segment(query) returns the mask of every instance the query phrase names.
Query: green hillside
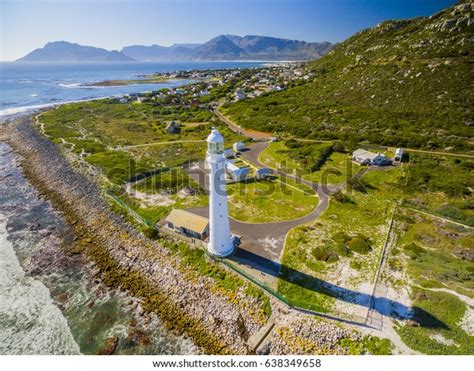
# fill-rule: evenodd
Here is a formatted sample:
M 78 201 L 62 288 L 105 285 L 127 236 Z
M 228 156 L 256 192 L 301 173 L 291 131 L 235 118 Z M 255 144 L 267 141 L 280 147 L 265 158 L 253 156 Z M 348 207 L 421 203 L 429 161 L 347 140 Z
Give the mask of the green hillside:
M 473 106 L 474 80 L 474 1 L 462 2 L 430 17 L 384 22 L 371 29 L 361 31 L 340 44 L 327 55 L 309 65 L 314 74 L 308 82 L 286 90 L 226 105 L 221 109 L 241 126 L 259 130 L 290 134 L 294 136 L 322 139 L 340 139 L 354 144 L 363 141 L 377 144 L 461 151 L 473 150 L 474 118 Z

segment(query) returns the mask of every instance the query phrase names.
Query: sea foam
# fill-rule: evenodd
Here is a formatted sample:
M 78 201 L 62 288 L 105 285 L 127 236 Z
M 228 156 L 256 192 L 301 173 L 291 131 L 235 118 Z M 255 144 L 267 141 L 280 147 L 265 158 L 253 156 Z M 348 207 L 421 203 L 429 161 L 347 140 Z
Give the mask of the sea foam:
M 67 322 L 60 310 L 52 301 L 49 290 L 39 281 L 27 276 L 19 263 L 12 245 L 7 238 L 6 220 L 0 214 L 0 354 L 80 354 L 79 348 L 72 335 Z

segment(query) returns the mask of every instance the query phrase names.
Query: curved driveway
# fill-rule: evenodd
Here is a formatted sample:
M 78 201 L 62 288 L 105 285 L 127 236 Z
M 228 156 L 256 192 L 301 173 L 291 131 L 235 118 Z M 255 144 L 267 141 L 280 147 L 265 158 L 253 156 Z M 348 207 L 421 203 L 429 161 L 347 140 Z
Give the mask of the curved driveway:
M 317 192 L 319 198 L 319 202 L 312 212 L 303 217 L 296 219 L 287 221 L 264 223 L 249 223 L 243 222 L 230 218 L 231 231 L 236 234 L 242 236 L 242 243 L 241 248 L 275 262 L 279 261 L 284 245 L 286 235 L 291 229 L 299 225 L 313 221 L 323 213 L 327 208 L 329 204 L 329 194 L 328 190 L 315 183 L 289 175 L 277 170 L 275 170 L 279 175 L 284 176 L 311 187 Z M 266 167 L 258 161 L 259 154 L 265 149 L 268 144 L 267 142 L 259 142 L 251 145 L 249 149 L 242 154 L 242 158 L 250 162 L 259 167 Z M 196 166 L 192 166 L 185 169 L 189 176 L 204 188 L 209 193 L 208 174 L 202 167 Z M 210 209 L 206 206 L 188 209 L 189 212 L 208 217 Z

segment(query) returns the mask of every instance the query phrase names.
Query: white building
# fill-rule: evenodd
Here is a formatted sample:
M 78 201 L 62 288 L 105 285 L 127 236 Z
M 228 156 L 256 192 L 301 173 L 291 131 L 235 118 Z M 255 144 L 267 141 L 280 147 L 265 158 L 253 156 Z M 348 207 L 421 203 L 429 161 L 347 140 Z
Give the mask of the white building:
M 210 216 L 209 221 L 209 228 L 210 226 L 208 249 L 209 253 L 219 257 L 224 257 L 232 254 L 234 247 L 231 239 L 229 218 L 228 213 L 226 188 L 225 173 L 224 140 L 221 134 L 214 128 L 207 139 L 208 146 L 206 160 L 210 170 L 209 179 L 210 199 L 209 212 Z
M 244 143 L 240 142 L 236 142 L 233 144 L 233 148 L 234 152 L 239 152 L 245 149 L 246 148 Z
M 403 148 L 396 148 L 395 153 L 395 155 L 394 160 L 400 162 L 401 162 L 404 153 Z
M 236 165 L 231 161 L 227 160 L 229 161 L 226 161 L 225 169 L 226 173 L 232 180 L 237 181 L 242 181 L 246 179 L 249 172 L 249 168 L 247 167 L 240 167 Z
M 226 159 L 231 158 L 235 156 L 234 151 L 232 148 L 226 148 L 224 151 L 224 156 Z
M 382 154 L 378 153 L 374 153 L 363 149 L 358 149 L 352 153 L 352 160 L 358 164 L 363 165 L 370 165 L 385 166 L 391 164 L 391 160 L 387 157 Z
M 246 98 L 245 94 L 242 89 L 238 88 L 234 94 L 234 99 L 237 101 L 242 100 Z

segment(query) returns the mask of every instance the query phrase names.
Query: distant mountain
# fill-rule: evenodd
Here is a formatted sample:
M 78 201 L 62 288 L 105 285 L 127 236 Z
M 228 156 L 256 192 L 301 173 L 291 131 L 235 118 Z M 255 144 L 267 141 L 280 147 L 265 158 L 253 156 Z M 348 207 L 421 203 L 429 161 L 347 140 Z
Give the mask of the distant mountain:
M 225 60 L 240 59 L 246 57 L 246 52 L 238 46 L 225 35 L 220 35 L 210 40 L 197 48 L 193 56 L 193 59 L 204 60 Z
M 207 60 L 242 60 L 246 59 L 261 60 L 306 60 L 315 59 L 327 53 L 334 45 L 328 42 L 309 42 L 254 35 L 248 35 L 243 37 L 235 35 L 220 35 L 203 44 L 181 43 L 167 47 L 154 44 L 149 46 L 141 45 L 133 45 L 124 47 L 121 51 L 109 51 L 104 49 L 76 44 L 63 41 L 50 42 L 42 48 L 37 49 L 16 61 L 23 62 L 98 62 L 141 61 L 152 61 Z
M 229 38 L 249 55 L 263 59 L 314 59 L 327 53 L 333 46 L 333 44 L 326 42 L 309 42 L 271 37 L 266 36 L 248 35 L 241 37 L 233 35 L 225 35 Z
M 146 46 L 140 45 L 127 46 L 121 50 L 124 54 L 137 60 L 236 60 L 243 59 L 266 60 L 306 60 L 315 59 L 327 53 L 335 45 L 328 42 L 309 42 L 283 39 L 279 38 L 263 36 L 249 35 L 243 37 L 236 35 L 220 35 L 203 44 L 175 44 L 169 47 L 165 47 L 157 45 Z
M 173 44 L 171 47 L 172 48 L 183 47 L 191 49 L 195 49 L 201 45 L 203 45 L 200 43 L 181 43 L 177 44 Z
M 315 59 L 327 53 L 334 45 L 327 42 L 309 42 L 277 38 L 273 37 L 252 35 L 247 35 L 243 37 L 235 35 L 220 35 L 197 48 L 195 53 L 193 59 L 227 60 L 236 59 L 282 60 L 302 60 Z
M 124 47 L 121 52 L 126 55 L 137 60 L 149 61 L 158 60 L 183 60 L 190 59 L 194 53 L 196 48 L 200 46 L 200 44 L 176 44 L 169 47 L 166 47 L 154 44 L 150 46 L 136 45 Z
M 104 49 L 88 46 L 84 46 L 77 44 L 64 41 L 49 42 L 42 48 L 36 49 L 25 56 L 17 60 L 17 62 L 112 62 L 133 61 L 134 59 L 116 50 L 109 51 Z

